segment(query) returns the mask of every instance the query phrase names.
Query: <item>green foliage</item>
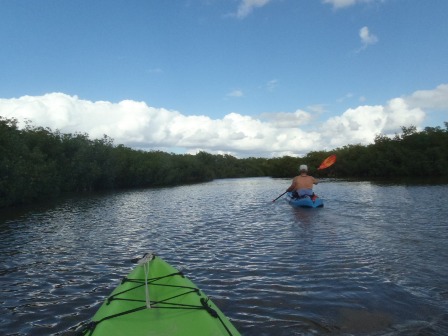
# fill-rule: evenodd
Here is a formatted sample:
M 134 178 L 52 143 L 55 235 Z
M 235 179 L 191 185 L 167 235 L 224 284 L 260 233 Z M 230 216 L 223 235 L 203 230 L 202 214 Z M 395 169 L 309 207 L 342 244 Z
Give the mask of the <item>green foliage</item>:
M 428 127 L 419 133 L 414 126 L 402 128 L 402 133 L 391 138 L 378 134 L 373 145 L 366 146 L 358 144 L 345 146 L 331 152 L 321 151 L 314 151 L 301 158 L 287 156 L 269 159 L 261 158 L 252 158 L 238 159 L 230 155 L 213 155 L 202 151 L 195 155 L 166 153 L 159 151 L 148 152 L 131 149 L 122 145 L 114 146 L 113 140 L 105 135 L 102 139 L 92 140 L 84 133 L 66 134 L 29 124 L 22 130 L 18 128 L 16 120 L 0 117 L 0 208 L 59 196 L 63 192 L 79 192 L 120 188 L 134 188 L 167 186 L 203 182 L 219 178 L 254 177 L 258 176 L 291 177 L 297 175 L 299 164 L 308 164 L 310 174 L 317 176 L 372 178 L 387 177 L 407 177 L 448 176 L 448 123 L 445 123 L 445 129 Z M 331 154 L 337 154 L 337 164 L 319 172 L 316 167 Z
M 269 160 L 268 165 L 268 175 L 270 176 L 279 178 L 284 177 L 289 177 L 297 175 L 298 169 L 298 165 L 299 159 L 289 156 L 285 156 L 281 157 L 275 158 Z
M 342 177 L 380 178 L 397 177 L 444 177 L 448 176 L 448 123 L 445 124 L 446 129 L 428 127 L 418 133 L 415 126 L 406 127 L 402 127 L 402 133 L 392 138 L 387 137 L 383 135 L 378 135 L 375 139 L 374 144 L 368 146 L 352 145 L 337 149 L 333 152 L 338 156 L 338 160 L 333 169 L 335 176 Z

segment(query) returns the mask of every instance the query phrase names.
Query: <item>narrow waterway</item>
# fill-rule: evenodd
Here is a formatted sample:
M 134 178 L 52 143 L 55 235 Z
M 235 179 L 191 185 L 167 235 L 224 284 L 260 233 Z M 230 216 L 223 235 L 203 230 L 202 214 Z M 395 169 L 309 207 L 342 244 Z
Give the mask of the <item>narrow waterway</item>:
M 106 296 L 134 266 L 129 260 L 152 250 L 171 264 L 183 270 L 221 309 L 244 335 L 448 335 L 448 185 L 395 185 L 325 180 L 314 189 L 325 201 L 323 209 L 293 209 L 282 199 L 271 202 L 289 186 L 290 180 L 265 178 L 215 180 L 210 183 L 172 188 L 118 192 L 66 199 L 50 206 L 0 214 L 0 335 L 70 335 L 74 329 L 92 316 Z

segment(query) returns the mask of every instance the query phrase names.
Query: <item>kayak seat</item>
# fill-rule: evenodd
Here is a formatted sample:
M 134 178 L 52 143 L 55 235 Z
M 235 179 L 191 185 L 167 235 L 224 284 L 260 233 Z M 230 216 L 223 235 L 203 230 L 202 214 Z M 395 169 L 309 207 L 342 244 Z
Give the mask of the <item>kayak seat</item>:
M 294 191 L 291 193 L 291 197 L 294 199 L 300 199 L 309 198 L 313 200 L 314 201 L 317 197 L 317 196 L 314 192 L 310 195 L 298 195 L 300 194 L 296 191 Z

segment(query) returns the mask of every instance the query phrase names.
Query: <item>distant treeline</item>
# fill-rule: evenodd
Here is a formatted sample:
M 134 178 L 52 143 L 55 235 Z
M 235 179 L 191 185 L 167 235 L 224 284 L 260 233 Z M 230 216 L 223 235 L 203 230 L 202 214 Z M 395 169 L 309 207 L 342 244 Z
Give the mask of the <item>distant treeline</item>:
M 286 156 L 279 158 L 252 158 L 238 159 L 230 155 L 213 155 L 202 151 L 195 155 L 166 153 L 161 151 L 147 151 L 136 150 L 120 145 L 115 146 L 112 139 L 105 135 L 102 139 L 91 140 L 86 133 L 66 134 L 29 124 L 23 129 L 18 129 L 17 120 L 0 117 L 0 208 L 56 197 L 66 192 L 78 192 L 128 188 L 142 188 L 168 186 L 204 182 L 219 178 L 252 177 L 268 176 L 277 177 L 291 177 L 297 174 L 298 166 L 305 162 L 310 168 L 310 173 L 319 176 L 371 178 L 386 177 L 397 177 L 448 176 L 448 123 L 445 121 L 445 129 L 428 127 L 418 133 L 415 127 L 402 127 L 402 134 L 391 138 L 378 134 L 373 145 L 348 145 L 330 152 L 322 151 L 311 152 L 302 158 Z M 337 163 L 324 171 L 315 171 L 320 164 L 329 154 L 337 154 Z

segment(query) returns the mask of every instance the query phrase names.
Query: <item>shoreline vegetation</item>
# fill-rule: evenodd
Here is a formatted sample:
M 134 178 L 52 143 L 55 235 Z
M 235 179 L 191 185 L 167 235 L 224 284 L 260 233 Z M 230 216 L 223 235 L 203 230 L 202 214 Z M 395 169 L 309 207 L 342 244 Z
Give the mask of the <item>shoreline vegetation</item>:
M 46 128 L 34 126 L 28 123 L 24 129 L 19 129 L 17 120 L 0 117 L 0 208 L 29 204 L 58 197 L 65 193 L 77 193 L 120 189 L 162 187 L 205 182 L 218 178 L 263 177 L 288 178 L 297 175 L 297 167 L 301 164 L 308 164 L 311 174 L 317 177 L 350 178 L 364 179 L 419 178 L 425 177 L 440 178 L 448 178 L 448 122 L 444 122 L 445 128 L 437 127 L 427 127 L 422 131 L 418 132 L 415 126 L 402 127 L 402 133 L 392 138 L 382 135 L 377 135 L 373 144 L 368 145 L 354 144 L 328 151 L 313 151 L 301 158 L 287 156 L 275 158 L 248 158 L 238 159 L 230 155 L 216 155 L 201 151 L 195 155 L 136 150 L 120 145 L 114 145 L 113 140 L 106 135 L 100 139 L 91 140 L 86 133 L 65 134 Z M 324 171 L 317 171 L 318 164 L 330 154 L 337 154 L 337 163 Z

